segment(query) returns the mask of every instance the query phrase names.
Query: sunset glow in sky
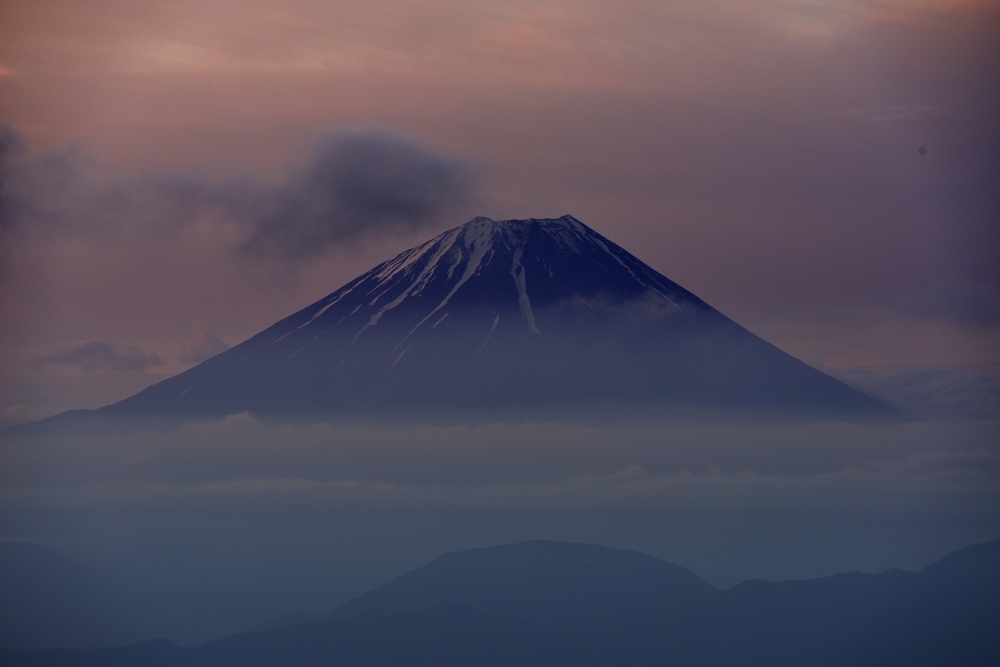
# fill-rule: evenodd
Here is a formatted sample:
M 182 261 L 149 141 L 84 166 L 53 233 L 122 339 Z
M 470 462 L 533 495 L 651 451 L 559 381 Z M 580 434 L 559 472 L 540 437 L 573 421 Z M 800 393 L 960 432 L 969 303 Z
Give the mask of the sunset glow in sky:
M 997 3 L 891 0 L 652 2 L 320 2 L 3 2 L 0 115 L 16 135 L 5 147 L 6 196 L 20 203 L 8 207 L 3 224 L 3 411 L 13 421 L 113 401 L 191 363 L 188 350 L 198 336 L 231 346 L 381 261 L 478 213 L 495 218 L 573 214 L 756 333 L 806 361 L 829 368 L 943 365 L 996 374 L 1000 358 L 1000 198 L 998 194 Z M 238 250 L 253 232 L 239 216 L 195 201 L 205 192 L 240 182 L 253 190 L 279 183 L 307 163 L 317 137 L 336 128 L 375 126 L 463 165 L 472 195 L 411 229 L 371 228 L 292 264 L 279 257 L 243 257 Z M 129 371 L 48 363 L 39 360 L 92 341 L 160 360 Z M 181 182 L 202 194 L 181 203 L 166 184 Z

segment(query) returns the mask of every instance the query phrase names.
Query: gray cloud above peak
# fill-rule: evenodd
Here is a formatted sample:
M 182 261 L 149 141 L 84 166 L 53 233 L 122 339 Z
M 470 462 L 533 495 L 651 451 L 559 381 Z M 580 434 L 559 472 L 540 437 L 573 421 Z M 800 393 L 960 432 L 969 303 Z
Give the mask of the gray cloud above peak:
M 383 231 L 411 231 L 427 226 L 470 199 L 473 182 L 464 164 L 428 145 L 378 127 L 367 127 L 362 129 L 342 129 L 324 134 L 318 139 L 308 162 L 292 172 L 289 178 L 272 191 L 265 211 L 254 221 L 255 231 L 244 246 L 247 252 L 298 256 L 315 255 L 336 244 L 369 233 Z
M 39 358 L 40 362 L 56 365 L 76 367 L 87 373 L 103 372 L 124 373 L 143 373 L 152 368 L 162 365 L 162 361 L 156 354 L 147 354 L 132 345 L 118 345 L 104 341 L 91 341 L 63 348 L 52 354 Z
M 102 243 L 117 239 L 140 240 L 176 236 L 184 229 L 210 218 L 216 227 L 230 223 L 236 228 L 230 251 L 289 260 L 321 255 L 336 245 L 368 236 L 410 232 L 434 224 L 473 197 L 474 180 L 466 164 L 419 140 L 375 126 L 359 128 L 343 127 L 320 133 L 308 157 L 290 169 L 284 179 L 269 182 L 257 179 L 214 180 L 194 173 L 151 172 L 127 178 L 103 172 L 95 157 L 74 146 L 32 157 L 26 150 L 18 134 L 5 125 L 0 129 L 0 232 L 4 250 L 9 252 L 26 232 L 50 230 Z

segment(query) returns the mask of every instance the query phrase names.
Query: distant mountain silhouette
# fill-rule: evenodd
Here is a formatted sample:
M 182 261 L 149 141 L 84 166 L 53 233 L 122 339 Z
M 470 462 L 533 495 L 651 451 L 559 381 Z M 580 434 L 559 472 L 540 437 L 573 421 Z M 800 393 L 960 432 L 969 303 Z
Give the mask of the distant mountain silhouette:
M 1000 580 L 1000 539 L 991 542 L 969 546 L 954 552 L 950 554 L 943 559 L 922 569 L 919 574 L 925 577 L 945 582 L 951 580 L 963 581 L 970 578 L 987 582 Z
M 187 650 L 159 639 L 124 648 L 82 651 L 0 652 L 0 663 L 12 667 L 113 667 L 135 665 L 166 667 L 395 666 L 522 665 L 526 666 L 593 665 L 759 666 L 930 665 L 992 666 L 1000 663 L 1000 584 L 994 575 L 1000 567 L 999 540 L 961 550 L 915 574 L 893 569 L 878 575 L 850 573 L 808 581 L 752 581 L 718 592 L 685 569 L 633 552 L 576 544 L 537 542 L 448 554 L 341 607 L 321 620 L 234 635 Z M 635 605 L 629 606 L 626 591 L 636 592 Z M 642 579 L 649 581 L 648 590 L 639 590 Z
M 95 411 L 73 411 L 49 420 L 50 424 L 121 418 L 213 418 L 246 411 L 260 415 L 294 416 L 425 413 L 429 411 L 542 411 L 557 406 L 610 403 L 757 411 L 855 418 L 898 417 L 898 412 L 797 360 L 754 335 L 573 217 L 496 221 L 479 217 L 397 256 L 233 348 L 118 403 Z
M 549 541 L 532 541 L 524 543 L 449 553 L 335 609 L 330 615 L 335 617 L 414 612 L 441 606 L 468 606 L 495 617 L 545 626 L 569 625 L 601 620 L 641 610 L 669 605 L 684 605 L 715 592 L 714 588 L 689 570 L 637 552 L 600 546 Z

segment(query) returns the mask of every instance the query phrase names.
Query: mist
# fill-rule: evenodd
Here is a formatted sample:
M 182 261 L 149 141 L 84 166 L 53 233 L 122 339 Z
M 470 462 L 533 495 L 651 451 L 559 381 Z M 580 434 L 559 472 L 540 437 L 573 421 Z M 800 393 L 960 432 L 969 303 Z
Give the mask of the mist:
M 807 578 L 854 570 L 877 572 L 894 566 L 917 570 L 954 548 L 1000 534 L 1000 450 L 997 419 L 886 424 L 703 422 L 587 424 L 580 421 L 433 425 L 263 423 L 245 413 L 214 422 L 89 435 L 4 437 L 2 459 L 3 549 L 30 542 L 74 563 L 61 572 L 92 571 L 108 603 L 91 617 L 109 626 L 86 635 L 90 646 L 161 636 L 189 645 L 247 629 L 285 613 L 325 611 L 444 552 L 538 538 L 588 542 L 635 549 L 690 568 L 716 586 L 729 586 L 749 578 Z M 50 615 L 72 614 L 74 589 L 69 585 Z M 28 649 L 59 644 L 51 635 Z M 112 623 L 128 609 L 131 623 Z

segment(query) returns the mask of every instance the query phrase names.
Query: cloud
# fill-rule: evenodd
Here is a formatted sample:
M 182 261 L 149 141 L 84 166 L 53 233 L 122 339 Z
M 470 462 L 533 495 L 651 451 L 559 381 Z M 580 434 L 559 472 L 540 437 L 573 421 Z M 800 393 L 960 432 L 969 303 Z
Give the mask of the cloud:
M 912 367 L 883 371 L 867 368 L 830 369 L 831 373 L 851 385 L 869 394 L 901 408 L 908 414 L 919 419 L 940 419 L 959 420 L 1000 418 L 1000 378 L 994 375 L 968 372 L 951 368 L 929 366 L 925 367 Z
M 91 341 L 63 348 L 53 354 L 40 358 L 39 362 L 63 366 L 74 366 L 88 373 L 104 372 L 123 373 L 144 373 L 151 368 L 164 364 L 157 355 L 144 353 L 136 347 L 129 345 L 118 345 L 103 341 Z
M 211 174 L 153 166 L 124 172 L 81 147 L 70 145 L 32 153 L 14 130 L 0 123 L 0 312 L 4 312 L 4 352 L 12 355 L 2 362 L 8 378 L 37 371 L 37 358 L 82 340 L 121 341 L 156 350 L 168 339 L 191 362 L 223 347 L 207 335 L 189 344 L 188 321 L 206 320 L 210 330 L 241 339 L 337 286 L 410 245 L 408 235 L 424 226 L 441 224 L 443 215 L 473 192 L 473 178 L 462 162 L 416 139 L 376 128 L 330 130 L 321 134 L 309 156 L 292 161 L 284 175 L 257 175 L 225 170 Z M 249 305 L 238 313 L 231 308 L 236 302 Z M 103 382 L 107 374 L 94 374 L 95 382 Z M 335 256 L 336 262 L 317 261 Z
M 27 255 L 62 239 L 84 240 L 104 246 L 139 241 L 160 241 L 208 211 L 220 209 L 232 195 L 207 181 L 191 175 L 150 172 L 140 176 L 126 176 L 106 172 L 94 155 L 75 144 L 37 154 L 30 153 L 19 135 L 10 128 L 0 125 L 0 178 L 2 182 L 2 207 L 0 211 L 0 229 L 5 247 Z
M 270 193 L 267 208 L 254 222 L 256 229 L 244 247 L 247 252 L 302 257 L 319 254 L 331 246 L 367 234 L 386 231 L 411 231 L 431 225 L 471 197 L 471 180 L 463 163 L 419 141 L 376 127 L 360 129 L 345 128 L 323 135 L 318 139 L 308 162 L 294 171 L 287 180 Z
M 96 158 L 75 145 L 36 156 L 29 155 L 16 131 L 0 124 L 0 233 L 46 230 L 75 235 L 101 242 L 148 242 L 158 238 L 179 236 L 185 229 L 205 223 L 215 227 L 236 226 L 230 251 L 292 259 L 319 256 L 335 245 L 370 235 L 411 232 L 431 225 L 472 198 L 474 182 L 466 164 L 417 139 L 374 126 L 359 128 L 344 127 L 319 133 L 309 156 L 277 181 L 231 177 L 219 180 L 195 173 L 152 171 L 129 177 L 104 171 Z
M 185 364 L 192 363 L 198 363 L 229 349 L 230 345 L 221 340 L 215 333 L 205 330 L 201 324 L 196 324 L 194 336 L 184 344 L 181 349 L 180 361 Z
M 894 565 L 916 569 L 959 545 L 995 537 L 1000 509 L 998 422 L 898 424 L 639 424 L 591 426 L 569 423 L 484 424 L 479 426 L 396 426 L 388 423 L 299 425 L 262 423 L 243 413 L 218 422 L 106 432 L 81 429 L 61 435 L 0 436 L 5 461 L 0 470 L 1 539 L 30 535 L 42 542 L 97 555 L 116 577 L 126 576 L 146 587 L 144 608 L 167 609 L 186 625 L 160 626 L 147 634 L 195 642 L 211 640 L 207 617 L 232 618 L 249 609 L 262 618 L 245 621 L 236 631 L 288 611 L 322 611 L 448 550 L 540 538 L 590 542 L 637 549 L 695 569 L 714 583 L 731 584 L 750 577 L 782 578 L 825 575 L 848 570 L 880 571 Z
M 855 468 L 904 474 L 904 469 L 878 467 L 936 451 L 948 456 L 986 451 L 998 456 L 997 421 L 884 424 L 816 424 L 704 423 L 665 419 L 661 423 L 585 425 L 569 422 L 506 424 L 408 426 L 388 423 L 281 424 L 259 421 L 244 413 L 216 422 L 115 431 L 88 427 L 52 435 L 10 434 L 8 442 L 27 442 L 20 457 L 21 445 L 11 445 L 9 465 L 0 472 L 0 486 L 27 488 L 37 485 L 96 486 L 164 485 L 181 487 L 251 480 L 309 480 L 319 482 L 350 482 L 397 487 L 523 489 L 597 478 L 616 484 L 669 479 L 672 474 L 737 478 L 748 471 L 759 477 L 790 480 L 823 479 Z

